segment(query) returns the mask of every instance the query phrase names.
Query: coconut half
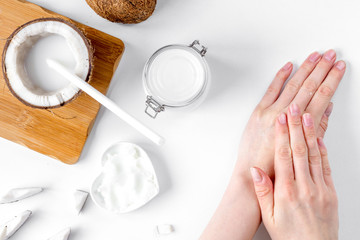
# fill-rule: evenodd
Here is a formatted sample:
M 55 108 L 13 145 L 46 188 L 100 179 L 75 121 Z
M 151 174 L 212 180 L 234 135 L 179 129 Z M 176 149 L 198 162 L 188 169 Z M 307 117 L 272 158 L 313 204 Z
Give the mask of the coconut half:
M 81 30 L 71 23 L 65 20 L 58 18 L 41 18 L 29 22 L 19 27 L 11 34 L 4 47 L 2 58 L 2 68 L 5 80 L 12 94 L 25 104 L 31 107 L 38 108 L 54 108 L 62 106 L 76 97 L 80 90 L 74 85 L 70 83 L 60 90 L 50 92 L 36 86 L 27 74 L 25 67 L 25 60 L 28 53 L 32 46 L 40 39 L 53 34 L 59 35 L 65 38 L 67 44 L 73 55 L 76 62 L 74 73 L 85 81 L 89 80 L 91 74 L 92 68 L 93 52 L 90 43 Z
M 115 22 L 120 22 L 126 24 L 132 24 L 139 23 L 146 20 L 152 15 L 154 11 L 156 6 L 157 0 L 86 0 L 89 6 L 100 16 L 110 21 Z

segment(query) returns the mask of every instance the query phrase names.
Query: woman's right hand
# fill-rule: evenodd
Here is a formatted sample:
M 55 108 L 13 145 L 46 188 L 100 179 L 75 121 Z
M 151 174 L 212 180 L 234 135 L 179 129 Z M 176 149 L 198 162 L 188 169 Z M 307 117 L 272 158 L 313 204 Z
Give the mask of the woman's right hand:
M 275 155 L 275 179 L 274 188 L 272 181 L 265 172 L 258 168 L 251 168 L 251 172 L 253 179 L 256 193 L 261 210 L 262 218 L 264 224 L 273 240 L 285 239 L 329 240 L 338 239 L 338 223 L 337 198 L 332 178 L 326 150 L 321 137 L 317 139 L 316 134 L 313 117 L 308 113 L 304 114 L 301 119 L 301 111 L 298 105 L 292 104 L 289 109 L 287 115 L 283 113 L 279 116 L 276 122 Z

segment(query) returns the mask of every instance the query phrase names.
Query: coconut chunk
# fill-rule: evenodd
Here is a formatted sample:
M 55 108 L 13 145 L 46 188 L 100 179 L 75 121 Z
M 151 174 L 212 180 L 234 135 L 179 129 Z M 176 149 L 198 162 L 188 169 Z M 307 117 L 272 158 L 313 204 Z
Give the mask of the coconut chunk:
M 6 238 L 7 226 L 4 226 L 0 231 L 0 240 L 5 240 Z
M 157 225 L 156 228 L 156 233 L 159 235 L 167 235 L 172 233 L 173 231 L 174 233 L 174 227 L 170 224 L 163 224 L 161 225 Z
M 81 190 L 76 190 L 73 195 L 74 197 L 74 207 L 77 214 L 81 214 L 80 213 L 83 208 L 88 197 L 89 193 Z
M 17 215 L 13 218 L 2 225 L 0 225 L 0 229 L 4 229 L 5 227 L 6 231 L 5 236 L 1 239 L 5 240 L 9 239 L 12 235 L 14 235 L 19 228 L 25 223 L 32 213 L 31 211 L 27 210 Z
M 47 240 L 66 240 L 68 239 L 71 232 L 71 229 L 69 228 L 67 228 L 63 230 L 57 233 L 57 234 Z
M 83 33 L 73 24 L 63 19 L 57 18 L 41 18 L 29 22 L 21 26 L 12 33 L 5 45 L 2 58 L 2 67 L 5 80 L 9 88 L 13 95 L 26 105 L 36 108 L 53 108 L 62 106 L 76 97 L 79 92 L 79 88 L 70 83 L 65 87 L 57 91 L 50 92 L 36 86 L 27 73 L 24 65 L 27 54 L 33 45 L 41 38 L 56 34 L 64 37 L 76 61 L 76 65 L 73 70 L 75 74 L 85 81 L 89 80 L 92 68 L 93 53 L 89 42 Z
M 35 187 L 31 187 L 33 188 L 17 188 L 9 190 L 9 191 L 2 195 L 0 195 L 0 204 L 2 204 L 16 202 L 23 199 L 30 197 L 39 193 L 43 191 L 43 188 Z

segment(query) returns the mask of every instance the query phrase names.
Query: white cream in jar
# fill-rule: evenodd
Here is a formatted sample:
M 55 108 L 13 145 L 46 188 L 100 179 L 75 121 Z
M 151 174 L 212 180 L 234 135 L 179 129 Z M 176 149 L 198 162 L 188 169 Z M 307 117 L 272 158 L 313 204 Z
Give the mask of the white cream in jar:
M 186 107 L 195 103 L 200 103 L 205 96 L 210 83 L 210 72 L 204 56 L 207 50 L 196 41 L 189 46 L 181 45 L 170 45 L 162 48 L 155 52 L 148 61 L 144 69 L 143 79 L 144 87 L 147 97 L 147 106 L 146 113 L 152 117 L 155 118 L 158 113 L 168 108 L 173 108 Z M 195 48 L 200 45 L 203 49 Z

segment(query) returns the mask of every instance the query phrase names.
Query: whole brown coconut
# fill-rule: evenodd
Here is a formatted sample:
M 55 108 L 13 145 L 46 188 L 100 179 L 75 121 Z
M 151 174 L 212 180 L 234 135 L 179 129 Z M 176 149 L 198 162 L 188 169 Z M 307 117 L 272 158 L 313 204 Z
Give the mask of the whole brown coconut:
M 120 22 L 126 24 L 139 23 L 145 20 L 151 16 L 155 8 L 156 4 L 156 0 L 86 0 L 88 4 L 97 14 L 106 19 L 113 22 Z

